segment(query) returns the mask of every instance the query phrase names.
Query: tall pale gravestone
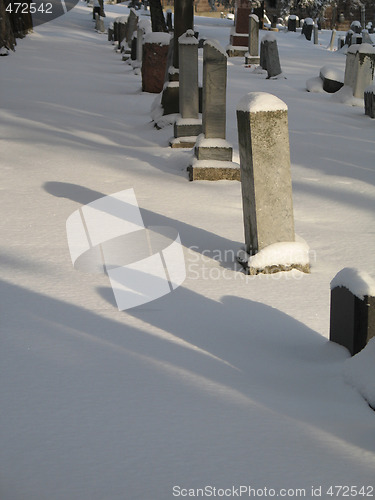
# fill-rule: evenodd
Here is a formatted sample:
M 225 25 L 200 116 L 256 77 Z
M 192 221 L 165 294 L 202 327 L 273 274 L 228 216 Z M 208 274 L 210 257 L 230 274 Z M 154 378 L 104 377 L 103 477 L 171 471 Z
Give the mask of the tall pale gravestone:
M 295 242 L 290 159 L 287 105 L 274 95 L 261 92 L 252 92 L 242 98 L 237 107 L 237 115 L 241 176 L 246 253 L 253 255 L 268 246 L 280 242 Z
M 369 44 L 361 44 L 356 54 L 355 63 L 355 74 L 353 88 L 353 93 L 354 97 L 360 98 L 364 98 L 364 92 L 367 87 L 372 84 L 374 76 L 375 56 L 375 47 Z
M 194 147 L 197 137 L 202 131 L 202 121 L 199 117 L 199 99 L 198 76 L 198 41 L 194 34 L 193 30 L 188 30 L 184 35 L 179 36 L 179 107 L 180 113 L 174 125 L 174 139 L 170 142 L 171 147 L 183 147 L 190 148 Z
M 194 150 L 194 158 L 188 168 L 190 180 L 217 180 L 222 179 L 239 180 L 239 166 L 232 162 L 232 147 L 226 140 L 226 98 L 227 76 L 227 55 L 222 47 L 216 41 L 208 40 L 204 43 L 203 66 L 203 100 L 202 133 L 197 139 Z
M 245 64 L 249 65 L 254 64 L 259 64 L 260 60 L 259 51 L 259 18 L 255 14 L 249 15 L 249 32 L 248 51 L 245 55 Z

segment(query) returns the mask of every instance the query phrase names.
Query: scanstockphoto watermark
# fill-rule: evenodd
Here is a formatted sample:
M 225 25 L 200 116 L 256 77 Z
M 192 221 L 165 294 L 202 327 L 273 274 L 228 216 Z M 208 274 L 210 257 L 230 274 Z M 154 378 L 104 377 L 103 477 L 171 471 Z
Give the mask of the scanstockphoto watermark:
M 187 248 L 186 259 L 187 275 L 188 279 L 196 280 L 227 281 L 241 281 L 245 282 L 257 280 L 260 276 L 246 274 L 243 266 L 239 262 L 239 254 L 245 253 L 241 250 L 229 249 L 202 249 L 195 245 Z M 305 273 L 295 270 L 288 272 L 277 272 L 266 274 L 262 274 L 262 279 L 267 279 L 275 281 L 282 280 L 303 280 Z M 315 263 L 317 259 L 317 253 L 313 250 L 309 250 L 308 255 L 308 259 L 311 264 Z M 288 256 L 283 253 L 283 260 L 293 262 L 294 255 L 291 254 L 288 260 Z
M 266 487 L 256 488 L 249 485 L 232 486 L 224 488 L 209 485 L 199 488 L 189 488 L 178 485 L 174 485 L 172 489 L 173 497 L 178 497 L 182 498 L 187 497 L 192 498 L 196 497 L 205 498 L 237 498 L 241 497 L 254 498 L 272 497 L 293 498 L 305 498 L 311 495 L 315 497 L 313 487 L 308 490 L 305 488 L 281 488 L 279 489 Z
M 102 197 L 82 207 L 71 214 L 66 223 L 67 238 L 73 267 L 85 272 L 106 274 L 109 279 L 119 311 L 125 310 L 145 304 L 172 292 L 184 282 L 186 275 L 184 254 L 178 232 L 172 228 L 159 226 L 145 227 L 135 193 L 132 188 Z

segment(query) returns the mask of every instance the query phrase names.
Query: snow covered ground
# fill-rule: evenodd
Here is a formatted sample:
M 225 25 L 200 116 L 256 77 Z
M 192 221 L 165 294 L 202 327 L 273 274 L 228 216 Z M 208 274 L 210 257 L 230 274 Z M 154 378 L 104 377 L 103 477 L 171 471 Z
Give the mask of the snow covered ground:
M 331 95 L 305 92 L 305 83 L 327 65 L 343 71 L 345 55 L 328 51 L 330 32 L 320 32 L 320 45 L 315 46 L 296 33 L 277 33 L 281 63 L 286 79 L 270 80 L 243 66 L 243 58 L 228 59 L 227 136 L 238 158 L 235 108 L 242 96 L 251 91 L 271 92 L 288 104 L 296 234 L 310 246 L 311 275 L 294 272 L 265 276 L 244 276 L 233 257 L 244 242 L 240 186 L 239 182 L 188 182 L 186 168 L 192 152 L 167 148 L 173 127 L 156 130 L 149 119 L 154 95 L 141 93 L 141 82 L 104 36 L 94 32 L 91 10 L 82 2 L 66 15 L 37 28 L 34 33 L 18 43 L 16 54 L 1 58 L 1 286 L 1 500 L 165 500 L 205 491 L 222 497 L 250 496 L 249 486 L 258 490 L 258 496 L 296 496 L 328 498 L 349 496 L 334 486 L 356 486 L 361 497 L 374 497 L 375 443 L 375 415 L 357 389 L 348 384 L 360 370 L 343 347 L 328 342 L 330 281 L 343 267 L 357 267 L 375 277 L 374 257 L 375 249 L 375 123 L 359 108 L 333 102 Z M 179 232 L 184 249 L 187 276 L 182 286 L 156 301 L 125 311 L 118 311 L 107 276 L 76 271 L 71 264 L 65 229 L 66 220 L 76 210 L 102 196 L 133 188 L 146 226 L 167 225 Z M 196 18 L 196 28 L 202 37 L 216 39 L 224 46 L 229 43 L 230 20 Z M 126 5 L 106 6 L 106 23 L 115 16 L 129 13 Z M 371 370 L 372 342 L 363 363 Z

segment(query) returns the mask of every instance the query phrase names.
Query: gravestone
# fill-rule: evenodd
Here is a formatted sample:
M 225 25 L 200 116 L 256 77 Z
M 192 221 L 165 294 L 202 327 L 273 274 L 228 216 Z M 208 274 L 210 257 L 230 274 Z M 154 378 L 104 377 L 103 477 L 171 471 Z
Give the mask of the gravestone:
M 245 56 L 245 54 L 248 50 L 249 26 L 249 16 L 251 15 L 252 11 L 251 3 L 247 0 L 235 0 L 235 24 L 231 30 L 230 35 L 230 41 L 227 50 L 228 57 L 237 56 Z M 260 9 L 262 12 L 261 16 L 257 15 L 258 19 L 263 20 L 264 4 Z
M 111 42 L 114 40 L 114 27 L 113 23 L 110 23 L 108 29 L 108 41 Z
M 138 17 L 134 9 L 132 8 L 131 7 L 126 27 L 125 38 L 128 45 L 130 48 L 132 41 L 134 32 L 137 28 L 138 21 Z
M 336 34 L 336 30 L 334 29 L 333 28 L 331 35 L 330 43 L 329 48 L 329 50 L 333 51 L 335 38 Z
M 346 347 L 353 356 L 363 349 L 371 338 L 375 336 L 375 284 L 371 277 L 366 274 L 355 269 L 345 268 L 337 274 L 331 282 L 330 330 L 330 340 Z
M 355 33 L 360 34 L 362 31 L 362 27 L 360 21 L 353 21 L 350 26 L 350 29 Z
M 279 242 L 295 242 L 292 194 L 288 124 L 288 112 L 287 105 L 275 96 L 261 92 L 252 92 L 243 97 L 237 107 L 237 115 L 243 207 L 246 253 L 253 255 L 269 245 Z
M 352 44 L 352 41 L 354 32 L 352 30 L 348 30 L 345 37 L 345 43 L 349 48 Z
M 169 32 L 172 32 L 173 30 L 172 16 L 172 12 L 169 8 L 166 13 L 166 25 Z
M 250 64 L 259 64 L 260 60 L 259 53 L 259 18 L 253 14 L 249 16 L 249 28 L 248 47 L 248 51 L 245 55 L 245 64 L 249 65 Z
M 288 19 L 288 31 L 292 32 L 296 32 L 297 30 L 297 19 L 298 19 L 296 15 L 290 15 Z
M 373 119 L 375 118 L 375 85 L 371 85 L 365 89 L 364 96 L 365 111 L 365 115 L 366 115 Z
M 302 29 L 302 34 L 304 34 L 306 39 L 309 41 L 311 41 L 314 22 L 312 18 L 306 18 L 304 21 L 304 23 Z
M 363 99 L 364 95 L 365 88 L 372 84 L 374 75 L 375 55 L 375 49 L 372 45 L 368 44 L 361 44 L 356 54 L 355 61 L 355 72 L 353 88 L 353 96 L 359 98 Z
M 199 101 L 198 78 L 198 41 L 192 30 L 188 30 L 187 32 L 179 37 L 179 107 L 180 113 L 174 125 L 174 138 L 170 143 L 171 147 L 183 147 L 190 148 L 194 147 L 197 137 L 202 131 L 202 121 L 199 117 Z
M 355 71 L 355 67 L 356 53 L 358 52 L 359 46 L 357 45 L 350 45 L 350 46 L 347 51 L 346 56 L 345 72 L 344 83 L 345 86 L 350 86 L 352 89 L 354 85 Z
M 117 37 L 118 47 L 117 45 L 118 50 L 121 50 L 121 45 L 126 35 L 126 26 L 128 17 L 122 16 L 118 18 L 116 18 L 117 30 Z
M 144 30 L 143 31 L 142 27 L 138 26 L 137 31 L 137 38 L 136 55 L 136 59 L 138 63 L 139 67 L 141 67 L 142 61 L 143 46 L 143 42 Z
M 260 61 L 262 68 L 267 70 L 268 78 L 273 78 L 279 76 L 282 72 L 280 64 L 277 42 L 273 34 L 268 34 L 263 37 L 261 44 L 261 52 Z
M 162 91 L 164 84 L 164 77 L 165 73 L 170 39 L 170 35 L 167 33 L 159 33 L 158 32 L 146 34 L 143 45 L 142 64 L 142 92 L 159 93 Z
M 336 93 L 342 88 L 344 84 L 344 80 L 343 76 L 341 72 L 327 65 L 321 68 L 319 76 L 323 82 L 323 90 L 328 93 Z
M 320 44 L 319 43 L 319 35 L 318 26 L 314 24 L 313 31 L 313 39 L 314 45 Z
M 194 150 L 194 157 L 188 168 L 189 180 L 217 180 L 222 179 L 239 180 L 239 166 L 232 162 L 232 147 L 226 140 L 226 98 L 227 76 L 227 55 L 224 50 L 216 41 L 206 40 L 204 45 L 203 64 L 203 106 L 202 133 L 198 138 Z
M 368 30 L 362 30 L 362 43 L 366 43 L 372 45 L 373 45 L 373 41 L 369 34 Z

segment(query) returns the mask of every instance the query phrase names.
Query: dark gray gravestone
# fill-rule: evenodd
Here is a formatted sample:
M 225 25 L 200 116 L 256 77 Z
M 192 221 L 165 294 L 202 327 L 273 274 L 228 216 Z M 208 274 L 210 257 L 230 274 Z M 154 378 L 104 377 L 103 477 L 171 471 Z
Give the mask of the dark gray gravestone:
M 167 28 L 169 32 L 173 31 L 172 13 L 172 12 L 169 8 L 166 13 L 166 22 Z
M 371 85 L 365 89 L 364 95 L 365 111 L 365 115 L 366 115 L 373 119 L 375 118 L 375 86 Z
M 349 46 L 352 44 L 352 40 L 354 32 L 351 30 L 350 30 L 346 33 L 345 40 L 345 44 Z
M 375 336 L 375 297 L 370 295 L 366 295 L 369 289 L 369 281 L 354 269 L 344 269 L 332 280 L 331 285 L 330 330 L 330 340 L 346 347 L 353 356 L 363 349 L 371 338 Z M 358 291 L 358 286 L 363 287 L 362 292 Z
M 310 18 L 306 18 L 304 23 L 303 26 L 303 31 L 302 31 L 308 41 L 311 41 L 314 23 L 312 19 Z
M 281 74 L 282 72 L 280 64 L 277 42 L 273 37 L 273 35 L 266 35 L 262 42 L 263 46 L 265 62 L 266 69 L 268 74 L 267 78 L 272 78 L 277 76 Z
M 297 28 L 297 16 L 294 15 L 290 15 L 288 19 L 288 31 L 295 32 L 296 32 Z

